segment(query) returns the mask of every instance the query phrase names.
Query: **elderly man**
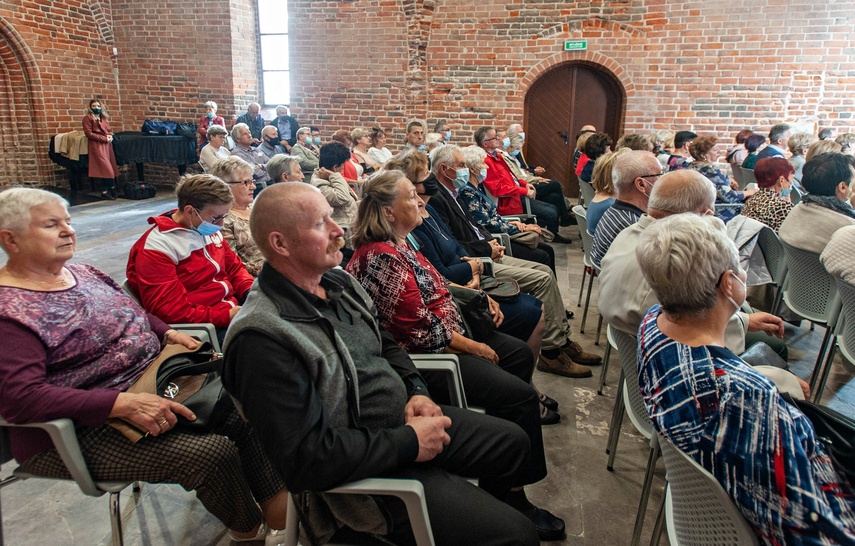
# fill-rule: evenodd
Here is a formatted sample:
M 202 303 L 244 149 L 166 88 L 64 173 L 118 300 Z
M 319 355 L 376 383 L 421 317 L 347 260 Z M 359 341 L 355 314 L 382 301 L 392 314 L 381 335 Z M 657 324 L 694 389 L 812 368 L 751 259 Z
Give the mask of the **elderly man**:
M 290 109 L 283 105 L 279 105 L 276 109 L 277 117 L 271 121 L 271 125 L 277 128 L 281 143 L 286 152 L 290 152 L 291 148 L 296 142 L 296 133 L 300 127 L 300 125 L 295 118 L 291 116 Z
M 635 336 L 639 326 L 648 309 L 657 302 L 656 296 L 642 274 L 635 252 L 640 234 L 656 221 L 667 216 L 688 212 L 709 215 L 713 214 L 716 193 L 713 184 L 701 174 L 691 170 L 681 170 L 664 175 L 654 186 L 648 204 L 648 212 L 640 218 L 638 222 L 622 231 L 615 239 L 602 261 L 602 269 L 599 275 L 599 298 L 598 307 L 605 321 L 613 327 Z M 749 314 L 738 312 L 732 317 L 727 329 L 725 341 L 728 348 L 736 354 L 742 353 L 746 346 L 746 331 L 777 334 L 781 331 L 782 319 L 766 313 L 755 313 Z M 751 337 L 752 342 L 762 340 Z
M 458 187 L 463 187 L 462 175 L 468 179 L 469 172 L 462 151 L 454 144 L 439 148 L 432 165 L 432 172 L 441 186 L 440 190 L 431 200 L 431 206 L 471 256 L 491 256 L 494 261 L 494 275 L 514 278 L 519 283 L 521 290 L 541 300 L 544 305 L 545 330 L 540 357 L 537 366 L 539 370 L 569 377 L 589 377 L 592 371 L 586 366 L 601 364 L 601 357 L 584 351 L 579 344 L 570 339 L 570 329 L 563 301 L 554 276 L 547 265 L 504 256 L 504 248 L 491 238 L 490 234 L 475 224 L 457 200 Z
M 262 142 L 256 149 L 260 151 L 270 159 L 275 155 L 278 154 L 286 153 L 284 147 L 280 145 L 280 141 L 277 128 L 271 125 L 263 127 L 261 134 L 262 138 Z
M 437 133 L 441 135 L 441 140 L 443 144 L 447 144 L 450 140 L 452 136 L 452 132 L 448 123 L 446 119 L 441 119 L 437 121 L 434 127 L 433 132 Z
M 265 121 L 260 114 L 260 105 L 253 101 L 249 106 L 247 112 L 238 117 L 236 121 L 238 123 L 245 123 L 249 128 L 255 144 L 260 144 L 262 137 L 262 130 L 265 126 Z
M 522 168 L 534 175 L 540 176 L 545 173 L 545 168 L 539 166 L 532 168 L 529 167 L 525 159 L 522 149 L 521 148 L 516 158 Z M 510 125 L 507 131 L 508 138 L 512 138 L 514 135 L 518 135 L 524 143 L 525 139 L 525 133 L 521 124 L 515 123 Z
M 262 445 L 291 492 L 304 492 L 305 522 L 313 543 L 327 540 L 339 529 L 346 526 L 359 531 L 380 534 L 395 543 L 411 543 L 413 539 L 402 503 L 385 497 L 327 496 L 319 492 L 355 480 L 368 477 L 408 478 L 422 482 L 436 544 L 538 544 L 536 527 L 520 510 L 500 501 L 515 497 L 508 491 L 522 482 L 530 447 L 526 434 L 513 423 L 458 408 L 435 405 L 411 359 L 379 325 L 372 302 L 356 280 L 339 268 L 344 231 L 331 219 L 331 208 L 319 191 L 307 184 L 289 183 L 273 186 L 258 197 L 250 221 L 253 236 L 266 259 L 256 286 L 227 334 L 224 384 L 261 438 Z M 481 478 L 479 488 L 459 476 Z
M 474 134 L 475 143 L 487 152 L 486 162 L 488 169 L 486 178 L 481 184 L 493 196 L 498 199 L 498 210 L 500 214 L 506 215 L 519 214 L 523 212 L 522 197 L 528 198 L 532 213 L 537 216 L 538 225 L 548 229 L 556 235 L 552 242 L 566 244 L 572 242 L 558 234 L 559 224 L 559 214 L 557 208 L 549 203 L 537 200 L 537 191 L 534 184 L 529 184 L 523 179 L 516 177 L 506 163 L 501 151 L 502 143 L 502 138 L 498 136 L 496 129 L 487 125 L 477 129 Z
M 281 182 L 303 182 L 305 177 L 298 162 L 297 158 L 283 154 L 277 154 L 272 157 L 266 166 L 268 174 L 272 183 Z
M 297 139 L 295 144 L 291 149 L 290 154 L 296 158 L 304 176 L 310 178 L 315 169 L 319 167 L 319 149 L 312 144 L 312 129 L 309 127 L 302 127 L 297 132 Z
M 790 125 L 786 124 L 779 124 L 772 127 L 769 134 L 769 144 L 757 154 L 757 160 L 769 157 L 785 157 L 785 153 L 788 148 L 788 142 L 792 133 Z
M 425 138 L 425 131 L 422 122 L 418 121 L 412 121 L 407 124 L 405 139 L 405 149 L 413 149 L 421 151 L 426 151 Z
M 597 268 L 601 267 L 601 261 L 615 237 L 623 230 L 636 222 L 646 212 L 648 198 L 655 182 L 661 175 L 661 167 L 655 156 L 649 152 L 634 150 L 623 154 L 615 160 L 612 175 L 613 183 L 616 192 L 615 201 L 601 218 L 595 230 L 591 255 L 592 261 Z
M 236 147 L 232 150 L 231 155 L 239 157 L 243 159 L 253 167 L 253 179 L 256 184 L 256 194 L 265 188 L 270 180 L 265 165 L 269 161 L 269 157 L 263 152 L 256 148 L 252 148 L 252 136 L 248 126 L 242 123 L 238 123 L 232 128 L 231 135 Z

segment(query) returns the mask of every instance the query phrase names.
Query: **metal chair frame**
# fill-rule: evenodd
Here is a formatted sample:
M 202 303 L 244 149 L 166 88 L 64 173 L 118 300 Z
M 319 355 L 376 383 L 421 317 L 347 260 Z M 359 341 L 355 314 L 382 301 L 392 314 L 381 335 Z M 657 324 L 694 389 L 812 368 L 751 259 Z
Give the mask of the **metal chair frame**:
M 586 209 L 580 205 L 576 205 L 572 209 L 577 219 L 578 225 L 582 240 L 582 247 L 584 252 L 583 267 L 583 275 L 577 307 L 581 306 L 582 294 L 584 290 L 586 276 L 590 275 L 587 293 L 580 329 L 580 333 L 584 334 L 584 331 L 591 297 L 594 278 L 598 276 L 599 270 L 593 263 L 590 256 L 593 242 L 591 235 L 587 232 Z M 599 340 L 602 323 L 601 320 L 598 325 L 596 340 L 596 344 L 599 344 Z

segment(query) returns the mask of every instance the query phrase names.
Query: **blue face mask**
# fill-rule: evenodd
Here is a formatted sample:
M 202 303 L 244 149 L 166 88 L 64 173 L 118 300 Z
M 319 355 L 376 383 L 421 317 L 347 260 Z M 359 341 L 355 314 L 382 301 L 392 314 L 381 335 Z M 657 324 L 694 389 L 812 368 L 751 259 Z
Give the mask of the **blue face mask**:
M 215 117 L 215 113 L 213 112 L 207 112 L 206 115 L 208 119 L 213 119 Z
M 426 145 L 422 144 L 424 145 L 420 145 L 418 149 L 420 151 L 425 151 L 426 149 Z
M 201 216 L 198 210 L 194 209 L 197 215 L 202 221 L 199 226 L 192 227 L 198 233 L 203 236 L 211 236 L 215 234 L 221 230 L 221 226 L 215 224 L 204 220 Z
M 451 132 L 450 130 L 445 132 L 445 136 L 446 140 L 450 140 L 452 137 L 452 130 Z
M 525 133 L 523 132 L 519 132 L 521 133 L 518 133 L 520 137 L 524 142 L 525 140 Z
M 786 197 L 790 195 L 792 191 L 792 188 L 784 188 L 783 190 L 782 188 L 781 195 L 782 197 Z
M 453 182 L 455 188 L 459 190 L 467 185 L 469 181 L 469 177 L 470 173 L 468 168 L 462 168 L 456 170 L 456 176 Z
M 315 145 L 320 145 L 321 143 L 321 137 L 315 137 L 314 136 L 313 141 Z
M 510 138 L 508 137 L 506 137 L 502 139 L 502 147 L 506 149 L 507 148 L 510 146 Z
M 487 169 L 485 168 L 481 169 L 477 177 L 479 184 L 483 182 L 486 179 L 487 175 Z
M 518 156 L 520 152 L 521 151 L 517 149 L 510 152 L 511 155 L 514 156 Z

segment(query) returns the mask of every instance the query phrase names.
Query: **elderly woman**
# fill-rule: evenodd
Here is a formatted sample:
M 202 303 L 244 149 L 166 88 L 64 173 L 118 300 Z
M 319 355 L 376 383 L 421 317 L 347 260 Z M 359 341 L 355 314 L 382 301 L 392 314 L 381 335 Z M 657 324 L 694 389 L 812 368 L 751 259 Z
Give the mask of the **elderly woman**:
M 586 219 L 588 233 L 593 236 L 597 226 L 604 213 L 611 207 L 615 200 L 614 196 L 616 192 L 613 185 L 612 172 L 615 160 L 621 155 L 629 152 L 629 149 L 623 149 L 612 153 L 611 152 L 603 155 L 595 162 L 591 182 L 595 191 L 595 195 L 588 206 Z
M 577 177 L 580 176 L 582 171 L 589 160 L 584 151 L 585 144 L 590 136 L 594 134 L 594 131 L 584 131 L 577 137 L 576 144 L 576 148 L 574 154 L 573 168 Z
M 744 145 L 747 155 L 741 164 L 741 166 L 747 169 L 753 169 L 756 162 L 758 152 L 766 143 L 766 138 L 764 135 L 756 134 L 752 134 L 746 138 Z
M 718 139 L 714 136 L 703 136 L 694 139 L 690 145 L 689 150 L 694 160 L 685 167 L 695 170 L 713 182 L 716 187 L 718 204 L 739 204 L 755 193 L 757 189 L 748 189 L 741 191 L 733 189 L 731 181 L 720 169 L 714 165 L 720 154 L 716 146 Z M 724 207 L 717 210 L 717 216 L 726 222 L 736 216 L 739 212 L 739 207 Z
M 799 410 L 785 402 L 773 384 L 724 346 L 724 331 L 729 318 L 745 299 L 746 273 L 740 268 L 738 252 L 720 221 L 712 217 L 681 213 L 658 221 L 642 233 L 636 251 L 642 273 L 660 301 L 646 315 L 638 330 L 639 357 L 638 382 L 655 428 L 717 478 L 761 540 L 771 544 L 831 544 L 823 529 L 836 528 L 848 538 L 847 544 L 855 541 L 855 492 L 836 471 L 822 441 L 817 436 L 811 423 Z
M 842 133 L 836 137 L 835 142 L 841 146 L 841 152 L 845 155 L 855 155 L 855 133 Z
M 657 130 L 648 137 L 653 145 L 653 152 L 662 167 L 663 171 L 667 170 L 667 162 L 673 148 L 675 134 L 673 132 L 665 130 Z
M 229 214 L 224 221 L 222 231 L 224 240 L 245 265 L 247 271 L 253 276 L 257 276 L 263 264 L 264 259 L 250 232 L 249 221 L 254 194 L 255 185 L 252 176 L 252 166 L 242 159 L 237 157 L 230 157 L 215 162 L 210 174 L 218 178 L 228 184 L 234 197 Z
M 793 134 L 788 141 L 788 147 L 792 155 L 788 160 L 793 166 L 795 171 L 795 178 L 796 182 L 800 182 L 802 177 L 802 168 L 806 160 L 805 155 L 811 144 L 818 141 L 818 137 L 811 133 L 802 132 Z
M 127 268 L 127 275 L 130 286 L 139 297 L 145 309 L 165 322 L 180 323 L 211 323 L 223 334 L 252 285 L 253 279 L 239 258 L 224 241 L 221 229 L 230 212 L 234 199 L 229 185 L 212 175 L 204 174 L 182 177 L 176 188 L 178 208 L 147 220 L 154 225 L 131 247 Z
M 809 161 L 814 157 L 821 154 L 830 153 L 839 153 L 842 151 L 842 147 L 837 143 L 831 140 L 820 140 L 810 145 L 805 155 L 805 162 Z
M 380 127 L 372 127 L 370 136 L 372 144 L 371 148 L 368 150 L 368 154 L 374 161 L 382 166 L 393 156 L 392 152 L 386 147 L 387 139 L 386 134 Z
M 199 162 L 205 172 L 210 173 L 214 165 L 218 160 L 226 158 L 230 156 L 230 152 L 225 144 L 226 138 L 228 133 L 225 128 L 219 125 L 211 125 L 207 130 L 208 145 L 203 148 L 199 156 Z
M 726 152 L 726 161 L 734 168 L 740 166 L 748 155 L 748 152 L 745 147 L 745 142 L 747 138 L 753 134 L 753 131 L 747 129 L 743 129 L 737 133 L 734 139 L 734 145 L 729 147 Z
M 311 176 L 311 184 L 318 187 L 333 209 L 332 219 L 339 224 L 350 224 L 356 219 L 357 209 L 357 196 L 343 175 L 344 168 L 351 160 L 351 154 L 345 145 L 335 141 L 323 145 L 320 150 L 319 161 L 319 169 Z
M 142 309 L 107 275 L 87 265 L 69 262 L 75 253 L 76 239 L 65 201 L 53 193 L 29 188 L 15 188 L 0 193 L 0 244 L 10 260 L 0 271 L 0 336 L 17 349 L 0 358 L 0 415 L 12 423 L 40 422 L 65 417 L 75 421 L 78 440 L 86 463 L 96 482 L 137 480 L 155 483 L 177 483 L 195 492 L 203 505 L 229 528 L 233 539 L 264 539 L 263 517 L 277 530 L 285 527 L 286 493 L 281 479 L 262 454 L 261 447 L 250 427 L 235 412 L 213 433 L 186 432 L 177 426 L 177 416 L 194 419 L 188 408 L 157 395 L 124 393 L 158 355 L 162 344 L 178 344 L 195 349 L 199 342 L 175 330 Z M 13 453 L 24 471 L 36 475 L 68 478 L 68 472 L 46 434 L 34 429 L 17 428 L 9 430 Z M 107 418 L 124 418 L 151 435 L 135 444 L 105 423 Z
M 205 114 L 201 116 L 198 124 L 197 135 L 197 150 L 199 150 L 208 144 L 207 131 L 210 126 L 217 125 L 224 128 L 225 126 L 225 121 L 223 117 L 217 115 L 218 105 L 213 101 L 209 101 L 205 103 Z
M 406 351 L 413 353 L 453 352 L 459 354 L 461 374 L 469 403 L 485 408 L 486 413 L 517 423 L 529 436 L 532 452 L 525 464 L 524 482 L 516 485 L 535 483 L 547 475 L 536 391 L 530 384 L 534 363 L 531 350 L 521 341 L 493 330 L 482 343 L 465 337 L 458 311 L 442 277 L 421 254 L 408 246 L 407 235 L 423 221 L 421 210 L 424 206 L 413 185 L 401 171 L 380 172 L 366 183 L 357 221 L 353 226 L 353 240 L 356 250 L 347 268 L 363 286 L 374 301 L 381 324 Z M 564 536 L 564 522 L 543 510 L 535 513 L 521 490 L 508 498 L 508 502 L 531 517 L 545 541 L 544 533 L 556 540 Z M 495 321 L 501 323 L 502 315 L 495 305 L 490 305 Z M 439 393 L 444 390 L 437 385 L 431 392 Z
M 794 206 L 789 198 L 792 189 L 795 171 L 792 164 L 787 160 L 781 157 L 773 157 L 759 160 L 755 165 L 754 173 L 759 187 L 758 192 L 746 200 L 742 215 L 756 220 L 770 227 L 777 232 L 781 224 Z
M 101 198 L 107 200 L 114 200 L 118 197 L 116 183 L 119 173 L 112 144 L 113 136 L 106 114 L 103 110 L 101 101 L 93 98 L 89 103 L 89 109 L 82 122 L 83 130 L 88 140 L 88 177 L 95 179 L 99 179 L 101 184 Z
M 359 164 L 364 174 L 370 174 L 380 169 L 383 165 L 373 159 L 368 152 L 372 145 L 371 132 L 366 127 L 357 127 L 351 133 L 351 138 L 353 143 L 352 158 L 355 162 Z

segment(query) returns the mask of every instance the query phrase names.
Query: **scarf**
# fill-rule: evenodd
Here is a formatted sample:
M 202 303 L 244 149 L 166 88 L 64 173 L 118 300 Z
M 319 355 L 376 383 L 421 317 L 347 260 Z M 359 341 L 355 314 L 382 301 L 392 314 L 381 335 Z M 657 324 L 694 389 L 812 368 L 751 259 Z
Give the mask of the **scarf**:
M 802 202 L 809 203 L 813 203 L 823 207 L 845 215 L 852 218 L 855 218 L 855 211 L 849 202 L 841 200 L 835 196 L 824 196 L 809 194 L 802 196 Z

